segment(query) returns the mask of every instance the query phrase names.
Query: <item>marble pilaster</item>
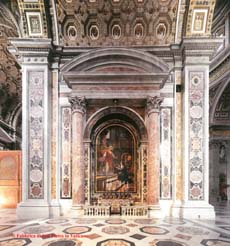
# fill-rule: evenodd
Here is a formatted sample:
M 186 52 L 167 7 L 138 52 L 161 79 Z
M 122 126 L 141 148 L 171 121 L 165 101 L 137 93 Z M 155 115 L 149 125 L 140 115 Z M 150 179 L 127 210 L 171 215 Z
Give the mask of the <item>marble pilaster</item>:
M 22 101 L 22 157 L 22 202 L 17 207 L 17 216 L 20 218 L 39 218 L 52 216 L 50 208 L 51 194 L 51 179 L 50 175 L 51 167 L 51 131 L 50 127 L 51 117 L 51 109 L 50 105 L 51 97 L 51 80 L 50 63 L 48 58 L 51 47 L 51 40 L 47 39 L 12 39 L 10 51 L 17 57 L 22 69 L 22 86 L 23 90 Z
M 214 208 L 209 203 L 209 68 L 210 58 L 214 50 L 220 43 L 220 39 L 211 39 L 201 38 L 198 40 L 191 38 L 184 38 L 182 45 L 183 55 L 183 101 L 182 99 L 183 107 L 183 185 L 184 189 L 182 203 L 180 210 L 180 216 L 194 218 L 214 218 L 215 216 Z

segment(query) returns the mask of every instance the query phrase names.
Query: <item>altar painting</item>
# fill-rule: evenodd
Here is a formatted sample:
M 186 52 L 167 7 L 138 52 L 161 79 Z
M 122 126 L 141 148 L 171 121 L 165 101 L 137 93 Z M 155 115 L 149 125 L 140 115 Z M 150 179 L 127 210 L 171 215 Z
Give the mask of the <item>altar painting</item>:
M 131 192 L 136 192 L 136 176 L 135 153 L 134 154 L 135 146 L 135 141 L 134 137 L 128 129 L 122 126 L 118 125 L 114 125 L 106 128 L 101 131 L 98 135 L 96 141 L 96 172 L 95 179 L 96 187 L 96 192 L 114 192 L 118 193 Z

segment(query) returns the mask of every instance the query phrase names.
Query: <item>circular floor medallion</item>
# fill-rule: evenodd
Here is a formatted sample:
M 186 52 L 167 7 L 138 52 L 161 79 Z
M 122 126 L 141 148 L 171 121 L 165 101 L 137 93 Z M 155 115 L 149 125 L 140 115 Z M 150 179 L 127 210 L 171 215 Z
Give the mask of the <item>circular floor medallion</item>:
M 122 224 L 126 223 L 126 221 L 118 218 L 116 219 L 110 219 L 105 221 L 106 223 L 111 224 Z
M 157 221 L 153 219 L 137 219 L 133 221 L 137 222 L 135 223 L 144 224 L 155 224 Z
M 108 239 L 97 243 L 96 246 L 134 246 L 136 245 L 132 242 L 122 239 Z
M 148 234 L 155 235 L 164 235 L 168 233 L 169 233 L 169 231 L 161 227 L 153 226 L 146 226 L 139 229 L 141 230 L 141 231 Z
M 74 227 L 65 228 L 67 229 L 63 230 L 64 233 L 71 234 L 81 234 L 91 231 L 91 228 L 86 226 L 72 226 Z
M 42 245 L 43 246 L 81 246 L 82 244 L 82 242 L 77 239 L 60 239 L 56 240 L 50 241 Z
M 116 234 L 124 234 L 130 231 L 129 229 L 123 226 L 108 226 L 104 228 L 102 228 L 102 232 L 113 235 Z
M 59 224 L 68 222 L 70 220 L 61 218 L 60 219 L 58 218 L 56 219 L 51 219 L 46 222 L 48 224 Z
M 32 241 L 28 238 L 23 239 L 23 238 L 21 239 L 9 239 L 1 241 L 0 242 L 0 246 L 25 246 L 30 244 L 31 242 Z
M 80 224 L 92 224 L 97 222 L 97 220 L 92 218 L 80 218 L 76 220 L 75 223 Z

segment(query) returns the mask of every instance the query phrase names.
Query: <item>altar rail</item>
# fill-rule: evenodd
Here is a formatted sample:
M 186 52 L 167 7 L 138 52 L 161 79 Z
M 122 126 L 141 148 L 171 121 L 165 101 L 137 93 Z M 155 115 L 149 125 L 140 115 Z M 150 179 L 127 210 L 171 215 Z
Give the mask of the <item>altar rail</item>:
M 148 216 L 148 208 L 145 206 L 121 206 L 121 216 L 134 216 L 138 217 L 141 216 L 145 217 Z
M 111 214 L 111 206 L 93 205 L 87 205 L 89 206 L 84 206 L 84 216 L 88 216 L 109 217 Z M 148 215 L 148 208 L 145 206 L 121 206 L 120 209 L 120 214 L 121 216 L 138 217 L 147 217 Z
M 91 205 L 93 206 L 85 206 L 84 209 L 84 216 L 99 216 L 103 217 L 110 216 L 110 206 L 95 206 Z

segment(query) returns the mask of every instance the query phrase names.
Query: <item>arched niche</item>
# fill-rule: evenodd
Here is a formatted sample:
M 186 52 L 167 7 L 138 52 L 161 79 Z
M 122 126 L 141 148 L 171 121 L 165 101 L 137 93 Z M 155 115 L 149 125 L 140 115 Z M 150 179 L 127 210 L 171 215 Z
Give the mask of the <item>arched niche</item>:
M 146 202 L 145 192 L 147 194 L 146 181 L 145 179 L 147 170 L 147 152 L 145 152 L 145 158 L 143 158 L 143 149 L 146 148 L 147 140 L 147 131 L 143 120 L 136 112 L 126 107 L 121 107 L 115 106 L 101 109 L 89 118 L 86 125 L 84 135 L 85 154 L 84 159 L 85 163 L 85 167 L 87 167 L 85 184 L 86 198 L 89 204 L 98 204 L 101 199 L 122 200 L 131 200 L 135 203 L 141 204 Z

